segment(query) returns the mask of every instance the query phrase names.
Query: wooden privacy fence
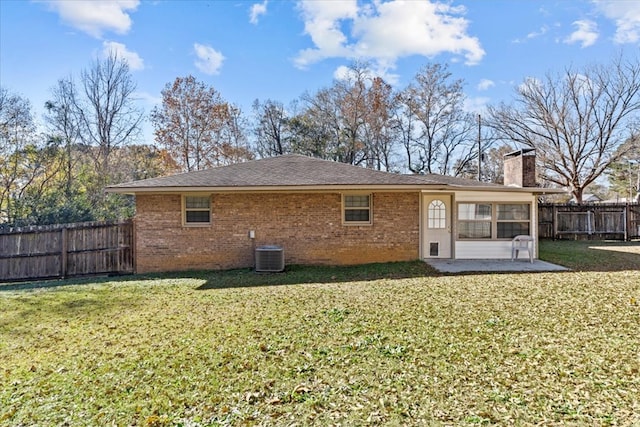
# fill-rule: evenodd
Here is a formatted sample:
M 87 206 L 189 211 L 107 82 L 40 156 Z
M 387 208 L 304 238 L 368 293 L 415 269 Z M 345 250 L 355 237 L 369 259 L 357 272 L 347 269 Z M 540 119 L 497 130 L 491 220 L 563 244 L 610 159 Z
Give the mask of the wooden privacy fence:
M 0 231 L 0 281 L 28 280 L 58 277 L 62 278 L 96 274 L 120 274 L 133 273 L 134 265 L 133 241 L 134 237 L 133 224 L 131 220 L 112 222 L 93 222 L 44 226 L 24 227 Z
M 609 239 L 628 240 L 640 238 L 640 204 L 588 204 L 584 205 L 566 204 L 538 204 L 538 226 L 540 238 L 567 239 Z

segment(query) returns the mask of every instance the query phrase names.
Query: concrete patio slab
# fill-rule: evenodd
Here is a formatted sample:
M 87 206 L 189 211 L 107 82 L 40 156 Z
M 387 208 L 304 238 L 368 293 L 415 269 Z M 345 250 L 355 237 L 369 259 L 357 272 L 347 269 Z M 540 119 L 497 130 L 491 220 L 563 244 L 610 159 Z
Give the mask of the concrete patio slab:
M 534 260 L 533 264 L 528 260 L 492 259 L 425 259 L 425 262 L 440 272 L 445 273 L 484 272 L 540 272 L 563 271 L 569 271 L 566 267 L 539 260 Z

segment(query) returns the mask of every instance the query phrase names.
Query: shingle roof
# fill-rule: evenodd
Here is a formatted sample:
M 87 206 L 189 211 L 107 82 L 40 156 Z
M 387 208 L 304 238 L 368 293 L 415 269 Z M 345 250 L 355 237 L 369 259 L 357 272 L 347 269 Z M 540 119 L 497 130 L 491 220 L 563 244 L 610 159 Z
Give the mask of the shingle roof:
M 471 180 L 434 174 L 422 175 L 409 175 L 384 172 L 346 164 L 299 155 L 284 155 L 274 157 L 169 176 L 135 181 L 111 186 L 106 189 L 112 192 L 134 193 L 140 191 L 159 191 L 184 188 L 189 190 L 222 188 L 229 189 L 239 188 L 248 189 L 314 187 L 370 186 L 375 187 L 404 186 L 417 188 L 427 186 L 475 187 L 497 189 L 506 189 L 502 185 L 483 183 Z

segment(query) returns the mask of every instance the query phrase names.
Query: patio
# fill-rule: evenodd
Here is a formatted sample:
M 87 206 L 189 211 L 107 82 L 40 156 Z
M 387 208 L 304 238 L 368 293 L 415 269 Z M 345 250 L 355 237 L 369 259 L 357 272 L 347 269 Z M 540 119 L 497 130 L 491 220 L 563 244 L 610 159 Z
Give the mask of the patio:
M 440 272 L 445 273 L 484 272 L 540 272 L 563 271 L 570 271 L 565 267 L 544 261 L 536 260 L 531 264 L 528 259 L 520 259 L 512 261 L 511 259 L 425 259 L 425 262 Z

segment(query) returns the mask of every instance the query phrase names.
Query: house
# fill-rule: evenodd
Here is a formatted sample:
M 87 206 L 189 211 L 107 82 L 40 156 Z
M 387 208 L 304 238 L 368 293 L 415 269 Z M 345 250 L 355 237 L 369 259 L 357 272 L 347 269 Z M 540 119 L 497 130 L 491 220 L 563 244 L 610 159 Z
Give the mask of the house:
M 589 193 L 583 193 L 582 198 L 582 203 L 602 203 L 603 199 L 597 195 Z M 574 204 L 578 203 L 575 197 L 576 196 L 572 197 L 569 203 Z
M 340 265 L 436 258 L 476 259 L 481 258 L 511 258 L 511 238 L 522 233 L 537 237 L 537 196 L 556 190 L 522 186 L 523 177 L 505 180 L 513 185 L 498 185 L 439 175 L 404 175 L 385 172 L 298 155 L 286 155 L 204 170 L 110 186 L 108 192 L 131 194 L 136 196 L 135 238 L 136 268 L 137 273 L 172 270 L 244 268 L 253 266 L 255 249 L 264 245 L 277 245 L 283 248 L 286 264 L 321 264 Z M 525 155 L 515 155 L 507 161 L 510 175 L 532 173 Z

